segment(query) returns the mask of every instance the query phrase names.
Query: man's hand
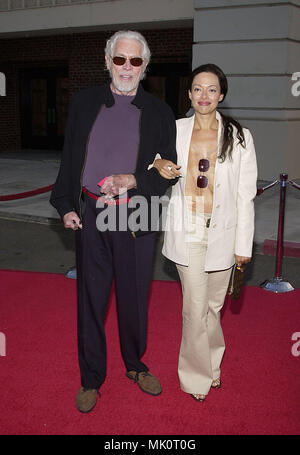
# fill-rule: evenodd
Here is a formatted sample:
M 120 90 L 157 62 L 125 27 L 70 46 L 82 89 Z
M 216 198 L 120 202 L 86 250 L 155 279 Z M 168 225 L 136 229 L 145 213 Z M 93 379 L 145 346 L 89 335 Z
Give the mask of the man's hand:
M 80 219 L 76 213 L 77 212 L 72 211 L 67 213 L 63 216 L 64 227 L 67 229 L 77 230 L 78 228 L 82 229 L 82 224 L 80 223 Z
M 103 197 L 108 199 L 126 193 L 128 190 L 136 187 L 136 180 L 133 174 L 121 174 L 117 175 L 112 175 L 107 177 L 105 181 L 101 187 L 101 191 L 105 196 Z

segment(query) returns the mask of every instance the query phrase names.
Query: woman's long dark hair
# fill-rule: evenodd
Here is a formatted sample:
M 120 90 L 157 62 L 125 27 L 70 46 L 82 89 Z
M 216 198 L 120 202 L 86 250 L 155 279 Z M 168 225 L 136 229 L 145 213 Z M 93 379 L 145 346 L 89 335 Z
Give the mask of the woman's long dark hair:
M 239 122 L 231 117 L 224 114 L 220 112 L 222 118 L 223 124 L 223 132 L 221 152 L 220 153 L 219 158 L 221 162 L 224 162 L 227 156 L 231 159 L 234 140 L 233 135 L 233 125 L 237 130 L 237 137 L 241 145 L 245 148 L 245 139 L 242 127 Z M 218 66 L 214 64 L 208 63 L 195 68 L 191 74 L 189 83 L 190 91 L 192 88 L 192 84 L 195 76 L 202 72 L 206 72 L 215 74 L 218 78 L 221 90 L 221 94 L 223 94 L 223 102 L 225 98 L 228 90 L 228 84 L 226 76 L 223 72 Z

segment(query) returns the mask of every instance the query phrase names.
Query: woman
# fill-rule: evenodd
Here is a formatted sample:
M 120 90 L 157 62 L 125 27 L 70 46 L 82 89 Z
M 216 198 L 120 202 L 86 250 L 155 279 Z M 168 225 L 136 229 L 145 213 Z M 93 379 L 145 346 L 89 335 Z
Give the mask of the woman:
M 191 76 L 189 95 L 194 112 L 192 117 L 177 120 L 177 143 L 178 165 L 167 160 L 157 159 L 154 164 L 162 176 L 169 179 L 181 176 L 177 184 L 173 187 L 167 217 L 167 223 L 162 253 L 168 258 L 176 263 L 183 291 L 183 326 L 178 368 L 181 389 L 198 401 L 204 401 L 211 387 L 217 388 L 221 387 L 220 366 L 225 348 L 224 339 L 220 322 L 220 312 L 224 303 L 233 264 L 242 265 L 251 260 L 254 225 L 254 207 L 253 200 L 256 194 L 257 165 L 255 151 L 251 133 L 235 120 L 222 114 L 217 111 L 218 104 L 225 99 L 227 91 L 227 80 L 222 70 L 213 64 L 206 64 L 195 69 Z

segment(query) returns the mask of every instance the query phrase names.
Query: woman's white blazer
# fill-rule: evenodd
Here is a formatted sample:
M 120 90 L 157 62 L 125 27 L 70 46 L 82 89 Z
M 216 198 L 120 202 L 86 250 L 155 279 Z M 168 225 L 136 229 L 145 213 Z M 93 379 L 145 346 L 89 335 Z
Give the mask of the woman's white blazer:
M 208 231 L 208 241 L 205 266 L 206 271 L 226 270 L 235 263 L 234 254 L 241 256 L 251 257 L 254 232 L 254 199 L 257 189 L 257 166 L 255 150 L 251 133 L 248 129 L 244 129 L 246 148 L 241 147 L 235 135 L 236 131 L 234 127 L 234 144 L 232 152 L 232 160 L 228 159 L 221 163 L 217 158 L 215 169 L 213 204 L 210 225 Z M 181 167 L 182 176 L 172 188 L 171 196 L 167 211 L 164 240 L 162 254 L 176 263 L 187 266 L 189 262 L 189 244 L 186 240 L 187 218 L 187 209 L 185 197 L 185 189 L 189 151 L 194 122 L 194 116 L 188 118 L 184 118 L 176 121 L 177 127 L 177 146 L 178 163 Z M 218 156 L 220 152 L 220 140 L 223 128 L 221 115 L 217 112 L 216 117 L 218 121 Z

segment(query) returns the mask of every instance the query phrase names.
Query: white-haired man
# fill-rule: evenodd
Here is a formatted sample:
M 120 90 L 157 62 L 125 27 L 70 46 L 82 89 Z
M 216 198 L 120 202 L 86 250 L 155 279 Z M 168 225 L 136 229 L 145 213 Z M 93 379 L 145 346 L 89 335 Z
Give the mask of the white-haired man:
M 140 360 L 146 348 L 148 295 L 152 272 L 152 261 L 156 234 L 141 226 L 135 231 L 127 226 L 126 230 L 118 228 L 100 229 L 96 220 L 113 200 L 113 205 L 109 206 L 118 220 L 126 213 L 126 222 L 132 210 L 128 203 L 135 195 L 144 196 L 148 201 L 153 196 L 162 196 L 172 181 L 161 177 L 156 169 L 151 166 L 157 153 L 162 157 L 176 162 L 175 140 L 176 136 L 175 120 L 171 110 L 165 103 L 144 91 L 140 83 L 150 59 L 150 53 L 147 43 L 140 33 L 129 31 L 116 32 L 108 41 L 105 51 L 106 65 L 112 80 L 103 86 L 82 90 L 73 96 L 69 111 L 63 155 L 59 172 L 50 200 L 61 216 L 65 227 L 76 231 L 77 298 L 78 304 L 78 352 L 81 377 L 81 387 L 76 397 L 77 410 L 88 413 L 95 407 L 100 388 L 106 378 L 106 347 L 104 320 L 113 277 L 115 284 L 121 351 L 125 365 L 127 377 L 135 381 L 144 392 L 153 395 L 161 394 L 161 386 L 157 378 L 149 373 L 149 368 Z M 99 206 L 99 198 L 106 203 Z

